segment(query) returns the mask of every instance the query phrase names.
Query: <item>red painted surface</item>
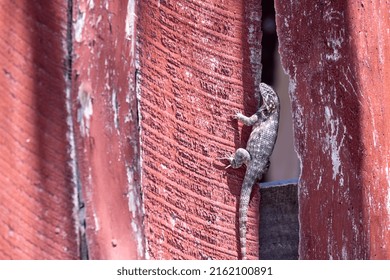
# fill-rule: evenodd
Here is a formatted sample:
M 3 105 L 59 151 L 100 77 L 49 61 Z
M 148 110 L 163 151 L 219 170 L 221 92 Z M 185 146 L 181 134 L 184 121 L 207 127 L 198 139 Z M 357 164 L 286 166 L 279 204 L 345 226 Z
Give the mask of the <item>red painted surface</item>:
M 83 197 L 86 205 L 86 228 L 89 257 L 93 259 L 136 259 L 145 257 L 142 223 L 142 211 L 140 187 L 138 120 L 135 87 L 135 48 L 134 27 L 136 7 L 133 0 L 128 3 L 119 1 L 75 1 L 73 10 L 74 22 L 74 49 L 72 99 L 74 106 L 74 129 L 77 151 L 77 161 Z
M 75 222 L 73 218 L 73 189 L 69 164 L 67 133 L 68 129 L 66 121 L 65 74 L 63 66 L 66 59 L 66 50 L 63 46 L 66 39 L 67 6 L 66 1 L 45 1 L 44 5 L 39 1 L 0 1 L 0 59 L 1 63 L 0 78 L 0 186 L 0 259 L 78 259 L 78 249 Z
M 238 109 L 249 115 L 255 111 L 256 84 L 260 82 L 260 1 L 128 1 L 95 1 L 79 0 L 74 2 L 72 38 L 67 38 L 67 6 L 61 1 L 46 1 L 44 6 L 34 1 L 18 1 L 0 4 L 0 85 L 2 94 L 0 108 L 0 259 L 79 259 L 78 215 L 75 194 L 76 184 L 80 184 L 86 211 L 86 229 L 89 257 L 93 259 L 234 259 L 238 257 L 237 206 L 244 170 L 224 170 L 224 164 L 216 159 L 245 145 L 249 130 L 242 127 L 230 118 Z M 302 162 L 302 172 L 299 189 L 300 229 L 300 258 L 305 259 L 390 259 L 389 128 L 389 68 L 390 38 L 387 33 L 390 27 L 387 5 L 377 1 L 336 1 L 314 4 L 279 0 L 276 4 L 278 30 L 283 64 L 290 76 L 296 147 Z M 251 258 L 258 258 L 258 195 L 256 190 L 250 206 L 248 229 L 248 253 Z M 67 80 L 67 50 L 72 45 L 72 63 L 71 81 Z
M 148 254 L 151 259 L 236 259 L 238 255 L 237 221 L 238 201 L 244 170 L 224 170 L 225 164 L 215 159 L 245 145 L 249 130 L 241 134 L 241 128 L 230 118 L 239 109 L 248 114 L 255 111 L 254 84 L 259 82 L 260 73 L 260 28 L 261 12 L 260 1 L 140 1 L 139 30 L 140 41 L 139 48 L 141 96 L 140 103 L 141 114 L 142 182 L 145 213 L 145 235 L 148 242 Z M 248 253 L 250 258 L 258 258 L 258 195 L 250 203 L 248 234 Z
M 390 259 L 390 210 L 389 139 L 390 97 L 388 93 L 390 88 L 389 65 L 390 48 L 388 3 L 378 1 L 331 1 L 322 3 L 286 1 L 280 0 L 276 2 L 277 24 L 282 62 L 291 79 L 290 90 L 294 115 L 294 125 L 297 151 L 302 162 L 302 172 L 299 185 L 300 225 L 300 259 Z

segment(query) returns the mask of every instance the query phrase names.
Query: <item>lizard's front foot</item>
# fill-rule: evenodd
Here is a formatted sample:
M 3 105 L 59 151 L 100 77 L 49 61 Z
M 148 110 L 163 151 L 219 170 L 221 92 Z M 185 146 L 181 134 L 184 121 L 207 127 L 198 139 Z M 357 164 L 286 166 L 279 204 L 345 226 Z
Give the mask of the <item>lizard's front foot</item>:
M 232 118 L 235 119 L 240 120 L 244 117 L 245 117 L 240 111 L 236 111 L 238 112 L 235 112 L 235 116 L 234 114 Z
M 228 160 L 229 162 L 229 164 L 224 168 L 227 169 L 232 166 L 232 162 L 234 161 L 234 155 L 232 154 L 226 154 L 225 156 L 217 158 L 219 160 Z

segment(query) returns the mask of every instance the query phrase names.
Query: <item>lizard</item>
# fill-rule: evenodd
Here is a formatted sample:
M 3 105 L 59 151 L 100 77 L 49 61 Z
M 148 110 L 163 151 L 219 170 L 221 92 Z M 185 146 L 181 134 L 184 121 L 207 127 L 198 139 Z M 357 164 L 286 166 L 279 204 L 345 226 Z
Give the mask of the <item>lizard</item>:
M 235 169 L 241 167 L 244 163 L 246 166 L 246 171 L 240 195 L 239 208 L 239 231 L 241 255 L 241 259 L 246 259 L 246 249 L 247 213 L 252 189 L 257 180 L 261 180 L 262 176 L 267 172 L 270 164 L 270 157 L 273 151 L 278 131 L 279 124 L 280 104 L 279 97 L 273 89 L 265 83 L 260 83 L 260 93 L 263 100 L 256 113 L 249 117 L 244 116 L 241 112 L 237 112 L 233 118 L 248 126 L 252 126 L 252 130 L 247 143 L 246 149 L 242 148 L 237 149 L 234 154 L 223 158 L 228 160 L 230 163 L 226 168 L 231 167 Z

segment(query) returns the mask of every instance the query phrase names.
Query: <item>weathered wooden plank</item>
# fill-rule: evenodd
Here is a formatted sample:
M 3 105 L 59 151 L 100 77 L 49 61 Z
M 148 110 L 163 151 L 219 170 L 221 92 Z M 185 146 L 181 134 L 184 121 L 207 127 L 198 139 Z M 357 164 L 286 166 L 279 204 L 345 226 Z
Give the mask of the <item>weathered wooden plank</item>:
M 72 100 L 75 105 L 73 113 L 75 138 L 77 149 L 77 157 L 82 195 L 85 204 L 86 237 L 89 259 L 143 259 L 145 251 L 142 224 L 142 209 L 140 187 L 140 180 L 138 122 L 136 92 L 135 36 L 136 6 L 135 1 L 92 1 L 80 0 L 74 1 L 73 14 L 73 46 Z
M 389 32 L 390 22 L 388 1 L 323 1 L 321 2 L 276 0 L 277 26 L 280 44 L 279 49 L 284 67 L 290 77 L 290 93 L 293 107 L 296 148 L 301 162 L 302 170 L 299 185 L 300 259 L 390 259 L 390 192 L 389 167 L 390 97 L 388 93 L 390 88 L 389 70 L 390 40 Z

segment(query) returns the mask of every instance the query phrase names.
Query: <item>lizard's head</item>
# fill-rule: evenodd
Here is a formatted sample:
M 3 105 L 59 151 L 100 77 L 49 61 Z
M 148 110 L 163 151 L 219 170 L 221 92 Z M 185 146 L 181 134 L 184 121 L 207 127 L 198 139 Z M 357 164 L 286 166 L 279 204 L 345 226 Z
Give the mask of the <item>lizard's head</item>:
M 266 107 L 268 112 L 272 112 L 278 108 L 279 106 L 279 100 L 278 96 L 274 90 L 271 87 L 264 83 L 261 83 L 260 86 L 260 92 L 262 96 L 263 101 L 263 105 Z

